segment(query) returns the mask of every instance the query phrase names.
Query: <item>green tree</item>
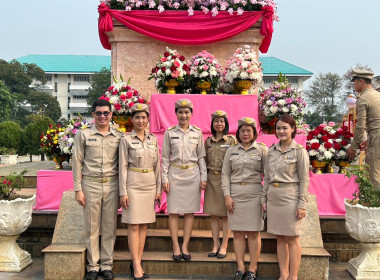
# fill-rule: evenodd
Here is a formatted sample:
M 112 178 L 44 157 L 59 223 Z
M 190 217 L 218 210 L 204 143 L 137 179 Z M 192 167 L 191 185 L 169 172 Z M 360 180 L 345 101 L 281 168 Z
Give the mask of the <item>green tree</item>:
M 307 103 L 312 114 L 317 113 L 320 117 L 321 115 L 322 121 L 330 121 L 339 122 L 342 120 L 342 116 L 347 110 L 345 103 L 346 98 L 346 94 L 342 91 L 343 83 L 343 78 L 338 74 L 332 73 L 330 72 L 325 74 L 320 73 L 315 77 L 310 86 L 304 93 L 306 98 Z
M 94 101 L 98 99 L 105 91 L 107 89 L 111 86 L 111 70 L 104 67 L 98 72 L 95 72 L 92 77 L 90 81 L 90 87 L 89 92 L 87 96 L 87 103 L 90 107 L 89 110 L 89 114 L 91 111 L 91 107 Z
M 0 123 L 0 147 L 12 148 L 18 151 L 20 146 L 22 129 L 21 128 L 19 124 L 12 121 L 7 121 Z
M 61 112 L 61 108 L 59 104 L 58 100 L 48 93 L 35 91 L 32 91 L 29 96 L 28 100 L 32 107 L 32 113 L 36 113 L 48 116 L 49 117 L 56 122 L 59 120 L 62 114 Z
M 15 102 L 11 94 L 1 80 L 0 81 L 0 122 L 10 120 L 11 116 L 12 109 L 14 108 Z
M 32 155 L 39 155 L 44 156 L 40 149 L 40 144 L 41 142 L 40 137 L 42 132 L 46 133 L 50 124 L 54 124 L 53 120 L 46 116 L 33 114 L 28 117 L 32 122 L 25 127 L 22 138 L 22 145 L 21 154 L 30 154 L 30 161 L 32 161 Z

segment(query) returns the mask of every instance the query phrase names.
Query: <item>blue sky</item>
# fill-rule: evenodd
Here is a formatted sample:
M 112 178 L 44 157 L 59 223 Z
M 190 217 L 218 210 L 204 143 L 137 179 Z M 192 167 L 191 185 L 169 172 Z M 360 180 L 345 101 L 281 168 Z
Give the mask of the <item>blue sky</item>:
M 376 75 L 380 75 L 380 12 L 380 1 L 376 0 L 313 0 L 277 0 L 280 20 L 273 25 L 275 29 L 271 46 L 267 54 L 260 54 L 264 56 L 273 56 L 315 73 L 325 73 L 330 72 L 342 74 L 357 63 L 367 64 L 375 71 Z M 29 54 L 77 54 L 110 55 L 110 51 L 103 49 L 99 40 L 97 26 L 98 14 L 97 10 L 98 0 L 68 0 L 64 1 L 52 0 L 22 0 L 12 1 L 0 0 L 0 7 L 0 59 L 10 60 Z

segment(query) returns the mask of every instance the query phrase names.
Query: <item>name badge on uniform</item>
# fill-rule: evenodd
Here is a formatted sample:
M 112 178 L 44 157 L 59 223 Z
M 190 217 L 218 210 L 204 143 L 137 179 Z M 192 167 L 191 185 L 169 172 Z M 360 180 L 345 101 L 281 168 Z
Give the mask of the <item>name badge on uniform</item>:
M 289 160 L 294 160 L 295 158 L 295 156 L 284 156 L 284 159 Z
M 231 146 L 229 145 L 220 145 L 221 148 L 229 148 Z
M 260 154 L 258 153 L 251 153 L 250 156 L 252 157 L 256 156 L 260 156 Z
M 132 142 L 132 144 L 141 144 L 138 142 Z
M 239 155 L 239 153 L 233 153 L 230 155 Z
M 171 139 L 179 139 L 179 137 L 171 137 Z
M 97 141 L 97 139 L 88 139 L 88 141 Z
M 155 142 L 147 142 L 147 145 L 155 145 Z
M 198 139 L 198 137 L 196 136 L 190 136 L 189 139 Z

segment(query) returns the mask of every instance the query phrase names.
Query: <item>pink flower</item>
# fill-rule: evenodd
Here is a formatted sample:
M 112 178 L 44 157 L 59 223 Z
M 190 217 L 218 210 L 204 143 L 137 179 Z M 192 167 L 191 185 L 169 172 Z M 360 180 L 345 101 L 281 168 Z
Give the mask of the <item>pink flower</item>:
M 120 104 L 117 103 L 115 104 L 114 105 L 115 110 L 119 111 L 122 107 Z
M 161 57 L 161 62 L 166 62 L 167 60 L 166 56 L 165 58 L 164 56 L 162 59 Z
M 132 92 L 128 92 L 126 95 L 128 99 L 132 97 L 133 95 L 133 93 Z
M 204 13 L 207 14 L 209 11 L 209 9 L 203 6 L 201 7 Z
M 125 96 L 127 95 L 120 95 L 119 99 L 120 97 L 120 100 L 125 101 L 127 97 Z
M 239 7 L 238 9 L 237 7 L 237 15 L 242 15 L 244 11 L 243 9 Z
M 331 122 L 333 121 L 327 123 L 329 124 L 327 125 L 331 126 L 335 126 L 335 122 Z
M 165 10 L 163 6 L 161 5 L 159 5 L 158 8 L 159 13 L 161 13 Z
M 181 66 L 180 62 L 176 60 L 173 62 L 174 66 L 179 67 Z
M 203 70 L 207 71 L 209 67 L 208 65 L 203 65 L 202 69 L 203 67 Z
M 194 11 L 193 8 L 190 7 L 188 10 L 188 15 L 190 16 L 194 15 Z
M 128 107 L 129 106 L 130 108 L 136 103 L 133 102 L 129 103 Z

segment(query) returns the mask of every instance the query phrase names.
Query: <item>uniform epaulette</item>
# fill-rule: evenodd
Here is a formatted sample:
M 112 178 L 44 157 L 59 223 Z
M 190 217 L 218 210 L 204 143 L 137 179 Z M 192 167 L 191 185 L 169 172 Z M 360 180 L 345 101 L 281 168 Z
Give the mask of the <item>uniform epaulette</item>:
M 230 137 L 234 139 L 236 139 L 236 137 L 232 135 L 227 135 Z
M 170 130 L 171 130 L 175 128 L 177 126 L 173 126 L 169 128 L 167 129 Z
M 262 142 L 259 142 L 257 143 L 263 146 L 268 146 L 266 144 Z
M 297 147 L 300 149 L 304 148 L 303 145 L 299 144 L 297 144 Z
M 198 130 L 202 130 L 200 128 L 194 125 L 191 126 Z

